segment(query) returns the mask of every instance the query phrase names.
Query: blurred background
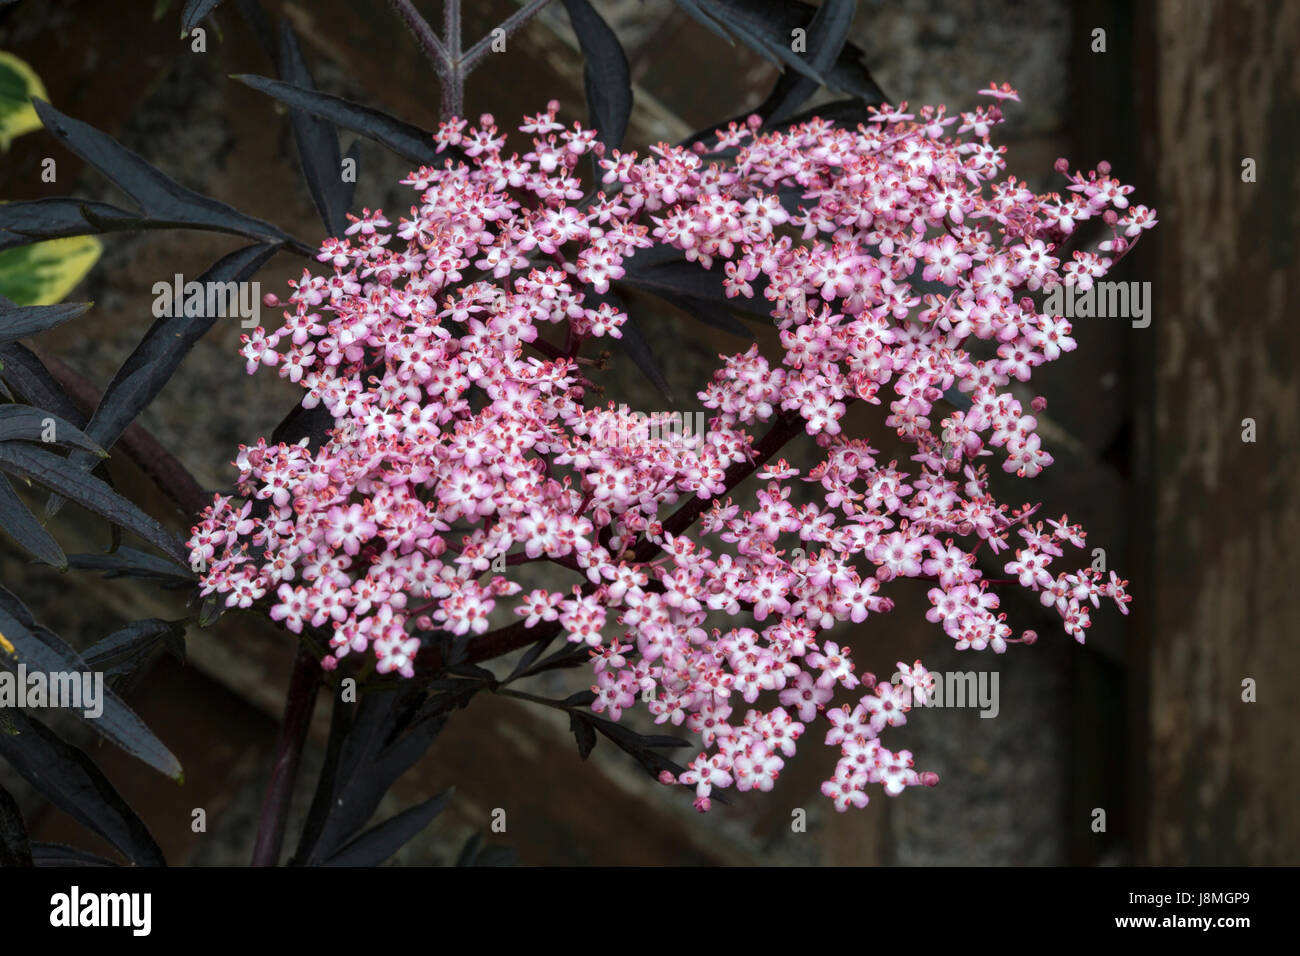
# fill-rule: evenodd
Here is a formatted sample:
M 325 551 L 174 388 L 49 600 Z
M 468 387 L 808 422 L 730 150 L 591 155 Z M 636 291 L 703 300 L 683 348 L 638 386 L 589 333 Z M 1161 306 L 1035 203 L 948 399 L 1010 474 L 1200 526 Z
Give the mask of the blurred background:
M 1105 158 L 1161 220 L 1113 278 L 1153 283 L 1152 324 L 1143 330 L 1112 318 L 1075 321 L 1079 349 L 1033 380 L 1049 401 L 1042 431 L 1057 464 L 1001 500 L 1043 500 L 1045 515 L 1081 522 L 1135 595 L 1128 618 L 1104 608 L 1081 647 L 1033 602 L 1003 603 L 1012 621 L 1039 629 L 1039 643 L 998 656 L 955 653 L 941 629 L 924 621 L 924 588 L 895 589 L 896 613 L 838 633 L 862 666 L 886 679 L 897 662 L 921 658 L 932 671 L 997 670 L 999 714 L 982 720 L 976 708 L 920 710 L 889 739 L 943 782 L 839 815 L 818 792 L 837 756 L 811 735 L 770 794 L 745 794 L 703 816 L 604 741 L 584 763 L 562 714 L 480 693 L 381 807 L 383 816 L 455 784 L 452 805 L 396 863 L 449 863 L 472 832 L 513 851 L 522 864 L 1294 864 L 1300 861 L 1296 568 L 1300 568 L 1300 339 L 1296 337 L 1300 136 L 1300 3 L 862 0 L 851 38 L 890 99 L 968 109 L 991 79 L 1020 90 L 1000 135 L 1012 173 L 1045 190 L 1058 155 L 1084 170 Z M 179 38 L 177 5 L 155 19 L 154 0 L 30 0 L 0 9 L 0 45 L 38 72 L 56 108 L 105 130 L 177 180 L 313 243 L 322 238 L 286 120 L 274 102 L 227 77 L 273 70 L 231 4 L 200 54 Z M 247 863 L 295 647 L 288 634 L 245 614 L 188 635 L 186 665 L 163 657 L 127 699 L 186 766 L 181 788 L 106 745 L 80 740 L 145 820 L 173 866 Z M 775 81 L 775 68 L 741 46 L 731 47 L 663 0 L 592 0 L 625 44 L 637 98 L 625 148 L 675 140 L 757 105 Z M 292 22 L 319 87 L 432 129 L 438 118 L 437 80 L 404 27 L 383 0 L 262 0 L 267 11 Z M 111 234 L 98 264 L 70 298 L 96 302 L 91 312 L 30 342 L 101 390 L 150 324 L 153 282 L 197 274 L 239 242 L 213 233 Z M 269 433 L 297 396 L 271 375 L 245 376 L 235 320 L 216 326 L 140 420 L 211 489 L 229 487 L 235 446 Z M 491 111 L 502 127 L 558 98 L 565 119 L 586 118 L 581 59 L 559 2 L 467 81 L 467 115 Z M 40 621 L 81 647 L 134 618 L 183 616 L 183 600 L 143 584 L 33 566 L 7 541 L 0 543 L 0 583 L 26 600 Z M 10 200 L 69 194 L 113 201 L 115 189 L 40 131 L 15 140 L 0 163 L 0 197 Z M 686 407 L 717 361 L 746 343 L 646 301 L 633 303 L 673 390 Z M 404 161 L 362 140 L 356 204 L 401 213 L 410 203 Z M 0 765 L 0 782 L 18 796 L 34 838 L 110 851 Z M 188 522 L 127 459 L 116 455 L 110 469 L 119 490 L 180 530 Z M 630 408 L 659 409 L 664 401 L 630 363 L 618 357 L 603 380 Z M 106 548 L 103 528 L 65 508 L 54 531 L 69 553 Z M 299 783 L 299 816 L 309 800 L 328 723 L 328 702 L 319 707 Z M 513 10 L 512 0 L 475 0 L 465 11 L 467 38 L 481 36 Z M 283 253 L 258 275 L 264 291 L 282 291 L 302 261 Z M 545 689 L 557 697 L 590 683 L 586 670 L 555 676 Z M 868 413 L 850 423 L 887 449 L 892 439 Z M 57 159 L 58 182 L 41 182 L 43 158 Z M 507 811 L 506 833 L 488 829 L 495 808 Z M 765 349 L 776 341 L 771 329 L 748 323 Z M 193 809 L 206 810 L 207 832 L 191 832 Z M 1241 440 L 1246 418 L 1256 422 L 1256 441 Z M 1255 182 L 1242 181 L 1246 158 L 1255 160 Z M 436 24 L 439 4 L 420 4 Z

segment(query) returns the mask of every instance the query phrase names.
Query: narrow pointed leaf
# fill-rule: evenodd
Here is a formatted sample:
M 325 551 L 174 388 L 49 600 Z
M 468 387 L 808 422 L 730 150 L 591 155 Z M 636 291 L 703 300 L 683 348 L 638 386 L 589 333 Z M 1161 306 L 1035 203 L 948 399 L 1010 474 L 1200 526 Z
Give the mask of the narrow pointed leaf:
M 118 863 L 95 854 L 62 844 L 47 842 L 34 842 L 31 847 L 35 867 L 119 867 Z
M 675 401 L 673 393 L 657 363 L 649 344 L 630 316 L 621 327 L 621 337 L 618 341 L 623 349 L 646 377 L 665 397 L 671 403 Z
M 14 342 L 0 346 L 0 375 L 27 404 L 52 411 L 62 418 L 84 429 L 88 418 L 68 395 L 63 387 L 49 372 L 37 356 L 27 346 Z
M 329 867 L 370 867 L 382 864 L 407 843 L 425 829 L 446 806 L 453 792 L 448 790 L 416 806 L 410 808 L 367 831 L 351 841 L 322 865 Z
M 179 779 L 183 771 L 178 761 L 136 714 L 108 687 L 104 685 L 99 702 L 103 712 L 96 717 L 87 717 L 82 709 L 69 708 L 68 712 L 80 719 L 103 737 L 172 779 Z M 31 672 L 88 674 L 91 670 L 83 658 L 69 645 L 44 627 L 26 625 L 12 612 L 10 599 L 0 610 L 0 631 L 14 648 L 16 657 Z M 9 667 L 9 661 L 0 661 Z
M 60 325 L 82 314 L 91 307 L 91 303 L 62 303 L 54 305 L 32 306 L 19 306 L 0 296 L 0 344 L 5 344 Z
M 182 12 L 182 35 L 190 33 L 205 18 L 219 6 L 222 0 L 187 0 Z
M 194 346 L 216 323 L 218 316 L 207 312 L 208 305 L 229 304 L 206 301 L 197 315 L 175 303 L 174 315 L 158 318 L 108 384 L 86 428 L 88 436 L 110 448 L 127 427 L 159 394 Z M 274 244 L 261 244 L 243 248 L 222 258 L 196 281 L 206 289 L 220 283 L 238 297 L 237 286 L 251 277 L 278 249 Z M 82 471 L 88 471 L 95 465 L 95 457 L 85 453 L 75 453 L 67 460 Z M 61 507 L 62 498 L 51 497 L 46 510 L 52 516 Z
M 12 796 L 4 787 L 0 787 L 0 867 L 30 867 L 34 866 L 27 830 L 17 803 Z
M 92 439 L 75 426 L 50 412 L 24 405 L 11 404 L 0 406 L 0 442 L 19 440 L 45 443 L 45 436 L 53 427 L 53 440 L 47 443 L 83 449 L 92 454 L 93 458 L 107 457 L 107 453 Z
M 149 662 L 156 647 L 163 645 L 183 662 L 185 649 L 184 639 L 185 627 L 183 622 L 170 622 L 159 619 L 148 619 L 134 622 L 98 641 L 86 650 L 82 656 L 90 669 L 104 673 L 106 679 L 117 677 L 132 673 Z
M 725 307 L 720 304 L 691 296 L 665 292 L 658 292 L 659 297 L 705 324 L 744 338 L 753 339 L 754 336 L 750 329 L 732 315 Z
M 131 809 L 104 775 L 85 753 L 63 741 L 40 721 L 15 708 L 6 712 L 17 730 L 16 734 L 0 734 L 0 755 L 21 775 L 55 805 L 120 850 L 132 863 L 142 866 L 165 866 L 165 859 L 145 825 Z
M 252 236 L 265 242 L 301 244 L 270 223 L 244 214 L 230 206 L 181 185 L 100 130 L 64 114 L 42 100 L 35 100 L 34 105 L 48 131 L 70 150 L 97 169 L 138 203 L 147 217 L 163 221 L 199 225 Z
M 343 182 L 341 157 L 337 134 L 332 125 L 318 117 L 299 108 L 290 110 L 290 119 L 305 180 L 314 203 L 330 236 L 342 236 L 347 224 L 346 218 L 351 198 L 350 184 Z M 280 23 L 278 66 L 282 80 L 306 90 L 314 90 L 314 81 L 301 52 L 296 36 L 287 22 Z
M 807 60 L 813 72 L 823 77 L 832 68 L 845 44 L 849 28 L 855 15 L 857 0 L 827 0 L 817 10 L 807 28 Z M 819 83 L 807 77 L 789 72 L 783 74 L 773 93 L 758 111 L 769 122 L 778 123 L 795 113 L 798 107 L 817 91 Z
M 572 26 L 578 38 L 584 59 L 584 80 L 591 125 L 595 128 L 599 141 L 611 149 L 622 145 L 633 103 L 633 97 L 629 66 L 621 44 L 613 31 L 587 0 L 564 0 Z
M 0 474 L 0 528 L 21 547 L 37 559 L 62 571 L 68 568 L 68 559 L 59 545 L 49 534 L 19 497 L 7 478 Z
M 296 109 L 300 109 L 358 133 L 385 146 L 394 152 L 414 162 L 429 165 L 438 165 L 448 157 L 437 152 L 431 133 L 383 112 L 335 96 L 282 81 L 260 76 L 244 74 L 233 78 Z
M 88 220 L 85 214 L 87 210 L 103 218 L 123 217 L 132 218 L 136 215 L 108 203 L 65 197 L 52 197 L 41 199 L 0 203 L 0 250 L 23 246 L 43 240 L 85 235 L 98 231 L 97 227 Z
M 106 579 L 121 577 L 147 579 L 183 585 L 193 584 L 196 575 L 190 568 L 175 561 L 123 546 L 108 554 L 75 554 L 68 557 L 69 566 L 74 569 L 102 573 Z
M 0 470 L 21 476 L 42 485 L 133 533 L 180 561 L 184 561 L 187 553 L 182 543 L 156 521 L 98 479 L 81 471 L 66 459 L 42 450 L 17 443 L 0 445 Z
M 728 308 L 748 314 L 764 317 L 770 316 L 771 305 L 762 293 L 766 281 L 754 280 L 751 284 L 755 290 L 751 299 L 740 295 L 728 298 L 723 286 L 723 277 L 720 270 L 706 270 L 697 264 L 682 259 L 641 267 L 635 258 L 625 263 L 626 274 L 620 282 L 660 294 L 686 295 L 723 305 Z

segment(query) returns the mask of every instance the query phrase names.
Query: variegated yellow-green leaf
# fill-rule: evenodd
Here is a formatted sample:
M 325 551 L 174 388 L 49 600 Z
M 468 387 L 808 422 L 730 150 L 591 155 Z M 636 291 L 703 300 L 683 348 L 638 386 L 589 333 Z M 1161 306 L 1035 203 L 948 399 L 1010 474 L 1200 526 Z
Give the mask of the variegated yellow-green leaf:
M 20 305 L 51 305 L 60 302 L 81 280 L 99 258 L 103 246 L 94 236 L 76 236 L 45 241 L 0 251 L 0 294 Z
M 40 79 L 26 62 L 7 52 L 0 52 L 0 149 L 7 150 L 12 139 L 22 134 L 42 128 L 42 124 L 31 103 L 31 97 L 36 96 L 48 101 L 48 95 Z

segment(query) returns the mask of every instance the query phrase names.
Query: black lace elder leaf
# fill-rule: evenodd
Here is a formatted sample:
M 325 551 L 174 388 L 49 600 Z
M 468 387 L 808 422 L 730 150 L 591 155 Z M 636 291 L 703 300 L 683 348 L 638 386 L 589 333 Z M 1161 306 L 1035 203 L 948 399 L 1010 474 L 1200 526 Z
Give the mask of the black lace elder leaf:
M 847 34 L 856 12 L 857 0 L 826 0 L 816 11 L 807 27 L 805 57 L 812 71 L 820 77 L 825 77 L 835 64 L 847 40 Z M 760 115 L 772 123 L 779 123 L 795 112 L 823 84 L 804 75 L 788 71 L 782 74 L 776 88 L 760 110 Z
M 879 95 L 880 91 L 862 64 L 863 50 L 847 42 L 828 68 L 817 70 L 810 61 L 792 50 L 793 31 L 797 29 L 809 30 L 819 8 L 796 0 L 677 0 L 679 6 L 698 20 L 701 7 L 706 7 L 713 24 L 722 24 L 756 52 L 779 65 L 787 66 L 812 81 L 833 90 L 866 99 Z M 843 21 L 843 11 L 837 7 L 829 12 L 832 26 Z M 808 51 L 812 52 L 812 37 L 807 35 Z
M 280 80 L 249 74 L 237 74 L 232 78 L 287 105 L 327 120 L 381 144 L 395 153 L 413 162 L 425 165 L 438 165 L 449 155 L 460 155 L 450 147 L 439 154 L 430 132 L 380 111 L 325 93 Z
M 0 443 L 0 470 L 35 482 L 101 516 L 159 548 L 177 560 L 184 561 L 187 553 L 183 543 L 135 505 L 115 492 L 101 480 L 85 473 L 63 457 L 17 442 Z
M 87 417 L 71 398 L 61 384 L 52 376 L 38 357 L 24 345 L 15 342 L 0 346 L 0 377 L 26 402 L 35 407 L 49 409 L 65 420 L 84 428 Z
M 768 97 L 756 109 L 729 118 L 697 132 L 678 145 L 712 141 L 716 129 L 743 122 L 754 113 L 763 119 L 765 128 L 794 125 L 817 116 L 843 126 L 853 126 L 870 118 L 867 107 L 881 105 L 888 97 L 873 78 L 864 61 L 864 51 L 845 39 L 855 11 L 855 0 L 837 0 L 815 9 L 801 3 L 773 2 L 765 7 L 765 14 L 778 24 L 774 30 L 789 46 L 792 29 L 806 28 L 807 53 L 801 55 L 818 75 L 817 80 L 797 71 L 783 71 Z M 800 113 L 795 111 L 822 86 L 851 97 Z
M 453 793 L 453 788 L 402 812 L 365 832 L 350 842 L 321 865 L 328 867 L 361 867 L 378 866 L 387 860 L 408 842 L 420 833 L 445 809 Z
M 66 673 L 80 676 L 92 674 L 92 669 L 80 655 L 57 635 L 33 621 L 25 607 L 10 594 L 0 588 L 0 631 L 14 648 L 18 662 L 25 665 L 29 673 L 39 671 L 47 674 Z M 94 717 L 87 717 L 84 709 L 68 708 L 69 712 L 125 751 L 172 779 L 181 779 L 181 764 L 135 713 L 106 685 L 101 696 L 102 713 Z M 0 660 L 7 667 L 17 666 L 6 660 Z
M 815 8 L 801 4 L 792 4 L 785 0 L 677 0 L 678 6 L 689 15 L 730 42 L 733 36 L 771 62 L 791 68 L 819 84 L 823 83 L 823 78 L 792 50 L 790 29 L 782 30 L 782 22 L 789 19 L 784 15 L 786 6 L 803 7 L 809 14 L 789 28 L 805 28 Z
M 110 448 L 127 427 L 159 394 L 194 346 L 216 323 L 218 316 L 208 312 L 209 307 L 218 304 L 214 296 L 191 314 L 189 307 L 173 309 L 179 314 L 157 318 L 106 388 L 85 430 L 90 438 Z M 250 279 L 279 249 L 276 244 L 259 244 L 238 250 L 222 258 L 195 281 L 204 288 L 229 288 Z M 96 462 L 88 453 L 74 452 L 67 461 L 83 471 L 89 471 Z M 62 504 L 61 497 L 53 496 L 48 503 L 47 514 L 54 514 Z
M 721 304 L 693 296 L 674 292 L 658 291 L 658 296 L 670 304 L 707 325 L 740 337 L 753 339 L 754 335 L 750 329 L 737 319 Z
M 657 752 L 661 749 L 693 746 L 690 741 L 666 735 L 642 735 L 622 725 L 599 716 L 587 710 L 596 697 L 591 691 L 582 691 L 554 704 L 568 711 L 570 718 L 570 729 L 575 735 L 580 756 L 585 760 L 596 745 L 596 733 L 603 735 L 635 760 L 652 776 L 656 777 L 666 769 L 677 776 L 686 769 Z
M 584 82 L 591 126 L 596 130 L 598 140 L 610 149 L 620 147 L 625 135 L 633 103 L 633 95 L 629 68 L 625 53 L 616 35 L 587 0 L 563 0 L 584 58 Z
M 631 316 L 621 325 L 621 337 L 619 341 L 622 348 L 652 384 L 661 392 L 670 403 L 675 402 L 675 397 L 655 359 L 649 344 Z
M 180 563 L 123 545 L 110 554 L 75 554 L 68 557 L 69 566 L 74 569 L 102 573 L 105 579 L 124 577 L 159 581 L 165 586 L 187 587 L 192 585 L 196 578 L 195 573 L 188 567 Z
M 0 250 L 23 246 L 41 240 L 84 235 L 97 230 L 88 217 L 103 220 L 131 220 L 135 215 L 109 203 L 65 197 L 52 197 L 36 200 L 18 201 L 0 204 Z
M 0 787 L 0 867 L 34 867 L 31 846 L 29 842 L 27 830 L 17 803 L 5 787 Z
M 295 444 L 304 437 L 309 439 L 308 447 L 314 453 L 323 445 L 328 436 L 328 432 L 335 427 L 335 421 L 327 406 L 317 405 L 309 409 L 298 404 L 291 409 L 273 431 L 271 440 L 276 443 Z
M 459 867 L 506 867 L 518 865 L 519 859 L 518 852 L 510 847 L 491 845 L 484 845 L 482 835 L 475 832 L 466 842 L 458 856 L 454 866 Z
M 7 477 L 0 475 L 0 529 L 20 547 L 38 560 L 62 571 L 67 570 L 69 561 L 59 544 L 53 539 L 17 494 Z
M 61 445 L 85 450 L 95 458 L 105 458 L 109 456 L 101 446 L 75 426 L 52 413 L 25 405 L 11 404 L 0 406 L 0 442 L 18 440 Z
M 337 134 L 331 124 L 303 109 L 291 109 L 290 120 L 304 176 L 314 203 L 330 236 L 341 236 L 347 226 L 346 214 L 350 210 L 356 178 L 346 182 L 341 174 L 343 158 L 340 152 Z M 277 66 L 282 80 L 307 90 L 314 90 L 314 81 L 301 52 L 296 36 L 287 22 L 280 23 Z M 355 165 L 357 147 L 355 143 L 348 155 Z
M 201 21 L 214 11 L 222 2 L 222 0 L 188 0 L 182 10 L 182 35 L 187 34 L 199 25 Z
M 628 315 L 627 319 L 621 327 L 621 337 L 617 340 L 620 347 L 647 378 L 670 402 L 674 401 L 672 391 L 657 363 L 647 341 L 621 298 L 612 290 L 602 294 L 587 290 L 585 302 L 593 309 L 606 302 L 615 309 Z
M 0 346 L 60 325 L 77 317 L 90 308 L 92 303 L 66 303 L 42 306 L 20 306 L 0 295 Z
M 152 618 L 135 621 L 96 642 L 82 654 L 87 665 L 94 671 L 103 673 L 106 680 L 134 673 L 152 659 L 155 650 L 161 646 L 183 663 L 185 659 L 185 622 Z
M 659 749 L 687 748 L 693 746 L 692 741 L 664 735 L 643 735 L 631 730 L 623 725 L 587 712 L 584 717 L 600 733 L 633 758 L 652 776 L 657 778 L 664 770 L 671 771 L 676 778 L 687 769 L 659 753 Z
M 315 867 L 333 856 L 370 820 L 383 797 L 399 777 L 426 753 L 446 722 L 446 714 L 420 716 L 422 689 L 403 687 L 395 691 L 378 691 L 365 695 L 357 706 L 335 700 L 336 716 L 340 708 L 355 709 L 355 718 L 337 717 L 332 724 L 331 737 L 336 731 L 343 734 L 334 763 L 327 759 L 294 862 Z
M 239 234 L 264 242 L 287 245 L 306 255 L 313 250 L 272 224 L 245 214 L 230 206 L 181 185 L 102 131 L 62 113 L 43 100 L 34 97 L 33 104 L 46 129 L 67 148 L 97 169 L 139 205 L 142 215 L 86 203 L 81 207 L 88 226 L 83 232 L 178 226 Z M 6 211 L 0 206 L 0 228 L 17 231 L 5 216 Z
M 763 280 L 753 280 L 754 296 L 750 298 L 743 296 L 727 297 L 723 284 L 723 273 L 718 269 L 705 270 L 696 262 L 689 262 L 679 253 L 676 259 L 643 265 L 634 257 L 623 264 L 627 274 L 618 282 L 662 295 L 685 295 L 770 321 L 770 304 L 762 294 L 766 284 Z
M 594 728 L 586 715 L 573 709 L 570 713 L 570 730 L 575 737 L 580 757 L 585 760 L 595 748 L 598 739 Z
M 8 709 L 7 713 L 17 732 L 13 734 L 0 733 L 0 754 L 15 771 L 40 791 L 52 803 L 117 848 L 133 864 L 139 866 L 165 866 L 164 856 L 145 825 L 94 763 L 83 751 L 65 742 L 40 721 L 17 709 Z
M 74 867 L 117 868 L 119 864 L 96 854 L 63 844 L 39 841 L 30 844 L 35 867 Z

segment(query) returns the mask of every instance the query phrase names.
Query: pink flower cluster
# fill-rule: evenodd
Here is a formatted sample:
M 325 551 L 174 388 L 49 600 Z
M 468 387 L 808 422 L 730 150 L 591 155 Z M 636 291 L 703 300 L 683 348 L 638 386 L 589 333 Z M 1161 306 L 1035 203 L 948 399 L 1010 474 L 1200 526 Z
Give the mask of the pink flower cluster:
M 1156 220 L 1104 166 L 1068 177 L 1067 194 L 1038 195 L 1003 173 L 1003 150 L 988 141 L 1002 115 L 997 103 L 949 118 L 943 108 L 888 108 L 854 131 L 815 119 L 786 131 L 758 132 L 756 121 L 720 131 L 718 148 L 739 150 L 731 162 L 708 162 L 702 151 L 658 145 L 645 157 L 601 149 L 590 131 L 556 122 L 556 105 L 522 125 L 532 149 L 511 154 L 491 117 L 443 124 L 435 138 L 470 158 L 409 174 L 419 201 L 396 223 L 371 210 L 320 249 L 323 274 L 304 272 L 284 306 L 284 325 L 243 337 L 249 372 L 267 364 L 304 389 L 303 407 L 325 406 L 337 425 L 321 449 L 261 441 L 238 452 L 238 501 L 219 496 L 192 531 L 191 554 L 205 569 L 201 590 L 244 609 L 259 602 L 291 631 L 320 627 L 330 638 L 329 668 L 349 654 L 373 654 L 378 672 L 412 676 L 422 636 L 436 629 L 476 640 L 503 599 L 530 629 L 550 621 L 572 641 L 590 645 L 596 676 L 594 710 L 616 720 L 641 697 L 658 723 L 686 724 L 704 750 L 674 782 L 693 786 L 701 810 L 716 787 L 769 790 L 806 728 L 822 713 L 842 758 L 823 790 L 840 810 L 866 804 L 869 782 L 892 794 L 938 778 L 912 769 L 912 754 L 883 747 L 879 732 L 902 723 L 926 677 L 920 662 L 899 687 L 857 672 L 849 651 L 822 633 L 892 609 L 880 586 L 901 577 L 929 581 L 930 617 L 962 648 L 1004 650 L 1014 634 L 974 556 L 1021 540 L 1005 570 L 1061 614 L 1067 631 L 1082 642 L 1092 609 L 1107 597 L 1125 611 L 1124 581 L 1090 570 L 1052 571 L 1052 562 L 1085 540 L 1077 524 L 1031 521 L 1034 506 L 1013 510 L 993 499 L 983 458 L 999 455 L 1003 469 L 1028 478 L 1053 461 L 1036 434 L 1040 398 L 1027 410 L 1010 386 L 1075 347 L 1069 321 L 1039 313 L 1031 293 L 1098 279 Z M 775 364 L 756 347 L 728 357 L 698 397 L 714 413 L 705 437 L 669 435 L 627 445 L 599 441 L 620 413 L 590 404 L 579 351 L 591 338 L 618 337 L 626 316 L 596 297 L 623 275 L 629 257 L 658 243 L 721 275 L 728 296 L 767 297 L 783 349 Z M 751 504 L 728 496 L 764 439 L 783 429 L 815 436 L 821 459 L 805 472 L 782 461 L 766 466 Z M 847 407 L 855 401 L 887 406 L 886 424 L 916 450 L 908 470 L 842 430 Z M 522 591 L 502 568 L 548 560 L 577 576 L 572 589 Z M 1063 254 L 1063 243 L 1094 217 L 1110 228 L 1103 252 Z M 605 189 L 584 203 L 577 161 L 595 151 Z M 854 706 L 832 704 L 838 688 L 864 694 Z M 804 505 L 790 500 L 798 480 L 816 492 Z M 963 410 L 935 411 L 959 392 Z M 542 335 L 560 325 L 564 348 Z

